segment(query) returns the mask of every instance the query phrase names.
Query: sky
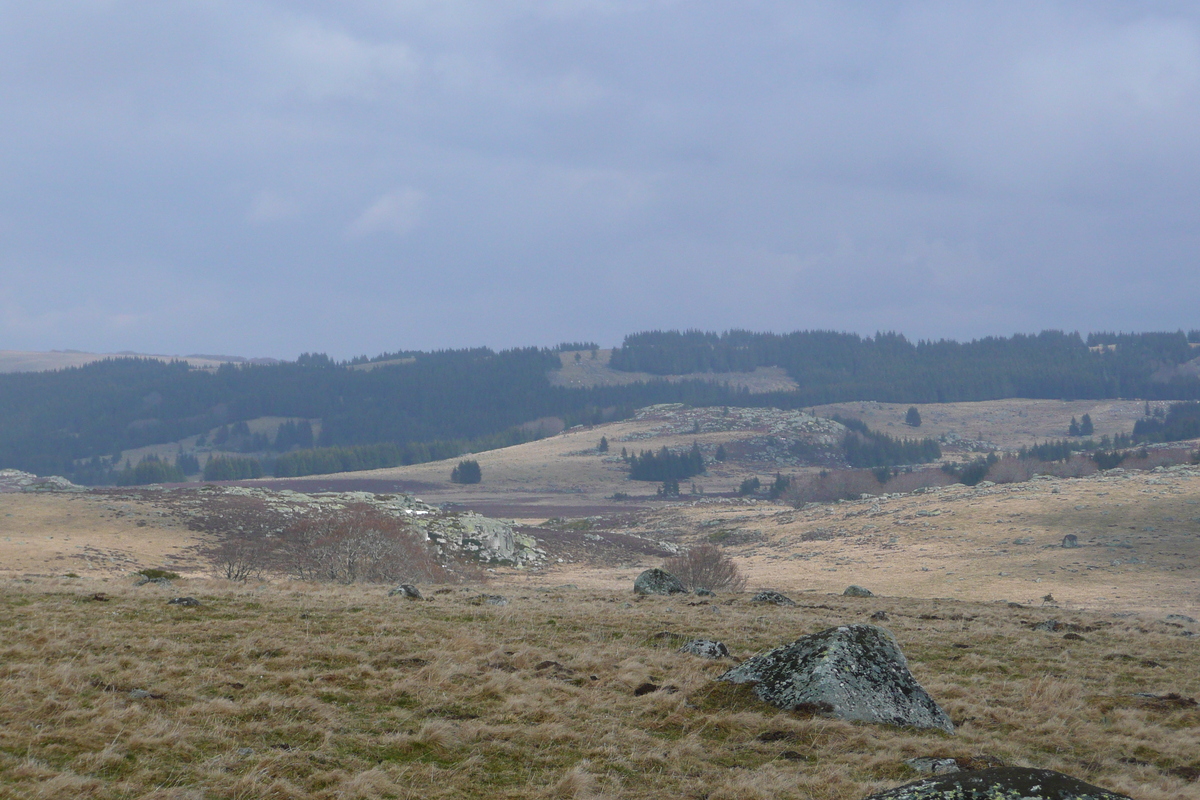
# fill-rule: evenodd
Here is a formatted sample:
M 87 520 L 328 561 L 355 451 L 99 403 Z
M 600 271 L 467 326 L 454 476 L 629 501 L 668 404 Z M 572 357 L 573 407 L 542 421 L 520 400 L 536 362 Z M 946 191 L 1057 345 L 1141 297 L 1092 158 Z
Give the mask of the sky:
M 610 347 L 629 333 L 650 329 L 898 331 L 915 340 L 1043 331 L 1200 329 L 1200 5 L 1188 2 L 1008 0 L 963 2 L 743 0 L 340 0 L 336 3 L 257 0 L 0 0 L 0 349 L 205 353 L 290 358 L 310 350 L 341 358 L 389 351 L 486 345 L 497 348 L 589 340 Z

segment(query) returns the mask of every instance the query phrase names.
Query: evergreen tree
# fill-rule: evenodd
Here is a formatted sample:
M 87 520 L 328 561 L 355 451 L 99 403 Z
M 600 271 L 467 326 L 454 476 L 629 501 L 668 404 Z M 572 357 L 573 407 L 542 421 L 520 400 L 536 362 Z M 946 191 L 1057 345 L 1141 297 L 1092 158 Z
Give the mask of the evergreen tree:
M 1081 436 L 1091 436 L 1094 432 L 1094 426 L 1089 413 L 1084 413 L 1081 419 L 1079 430 Z
M 715 457 L 717 461 L 722 462 L 726 461 L 727 457 L 727 452 L 723 444 L 719 444 L 716 452 Z
M 1079 424 L 1075 417 L 1073 416 L 1069 425 L 1068 436 L 1073 437 L 1079 437 L 1081 434 L 1081 429 Z
M 475 459 L 460 461 L 458 465 L 453 468 L 451 475 L 451 481 L 455 483 L 464 484 L 475 484 L 480 483 L 482 478 L 480 465 Z
M 915 406 L 910 406 L 906 414 L 905 423 L 906 424 L 912 427 L 920 427 L 922 420 L 918 410 Z
M 602 453 L 607 453 L 609 449 L 609 444 L 607 440 L 606 436 L 603 435 L 597 448 L 597 452 Z

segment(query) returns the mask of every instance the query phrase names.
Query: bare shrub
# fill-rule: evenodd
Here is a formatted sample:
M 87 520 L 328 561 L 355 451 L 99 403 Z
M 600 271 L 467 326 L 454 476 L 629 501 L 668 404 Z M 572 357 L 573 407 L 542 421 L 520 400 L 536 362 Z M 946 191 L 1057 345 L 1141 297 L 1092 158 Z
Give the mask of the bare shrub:
M 1098 467 L 1089 456 L 1075 455 L 1063 462 L 1040 462 L 1039 470 L 1059 478 L 1077 478 L 1089 476 L 1099 471 Z
M 261 578 L 270 568 L 274 560 L 274 543 L 261 531 L 238 531 L 224 538 L 214 545 L 205 549 L 204 554 L 211 562 L 219 575 L 227 580 L 244 581 L 253 578 Z
M 1191 454 L 1189 450 L 1176 448 L 1171 449 L 1135 451 L 1120 465 L 1126 469 L 1143 470 L 1151 470 L 1159 466 L 1170 466 L 1187 463 L 1191 460 Z
M 842 499 L 857 499 L 863 494 L 877 494 L 883 491 L 882 485 L 871 470 L 840 470 L 838 471 L 823 471 L 817 474 L 795 479 L 783 493 L 782 499 L 794 507 L 799 507 L 809 502 L 827 503 Z
M 425 539 L 404 521 L 364 504 L 357 504 L 339 511 L 311 515 L 287 528 L 280 538 L 281 568 L 290 575 L 303 580 L 324 580 L 347 584 L 358 582 L 444 582 L 453 579 L 453 574 L 438 561 Z
M 939 467 L 930 469 L 916 469 L 911 472 L 902 472 L 894 476 L 881 488 L 885 491 L 903 493 L 909 493 L 924 488 L 949 485 L 954 483 L 954 477 L 945 473 Z
M 706 543 L 691 548 L 685 553 L 665 561 L 662 568 L 679 578 L 685 587 L 693 591 L 697 589 L 740 591 L 745 588 L 747 580 L 733 560 L 716 545 Z
M 1040 471 L 1045 471 L 1042 462 L 1030 459 L 1023 459 L 1010 456 L 1003 458 L 990 468 L 987 475 L 987 479 L 999 484 L 1019 483 L 1028 481 L 1033 475 Z

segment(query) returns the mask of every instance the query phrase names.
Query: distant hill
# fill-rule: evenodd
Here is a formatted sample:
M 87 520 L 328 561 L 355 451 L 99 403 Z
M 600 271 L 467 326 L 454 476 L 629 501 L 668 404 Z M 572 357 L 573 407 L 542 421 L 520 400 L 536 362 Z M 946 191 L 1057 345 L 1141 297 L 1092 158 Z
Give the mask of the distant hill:
M 825 331 L 788 333 L 669 331 L 633 334 L 615 351 L 521 348 L 497 352 L 484 348 L 429 352 L 401 351 L 339 363 L 322 354 L 304 354 L 294 362 L 267 363 L 231 357 L 103 356 L 82 353 L 14 354 L 9 363 L 25 363 L 24 370 L 0 375 L 0 466 L 63 475 L 82 483 L 111 482 L 126 450 L 187 441 L 192 448 L 210 436 L 221 437 L 223 448 L 261 461 L 269 474 L 278 458 L 295 475 L 423 462 L 528 441 L 567 425 L 625 419 L 637 408 L 659 403 L 792 409 L 863 400 L 897 403 L 930 403 L 1014 398 L 1200 400 L 1200 363 L 1193 358 L 1200 333 L 1092 334 L 1086 337 L 1054 331 L 966 342 L 910 342 L 898 333 L 868 337 Z M 287 427 L 288 436 L 245 430 L 245 422 L 268 417 L 304 422 L 310 428 Z M 554 424 L 527 425 L 533 420 L 557 420 Z

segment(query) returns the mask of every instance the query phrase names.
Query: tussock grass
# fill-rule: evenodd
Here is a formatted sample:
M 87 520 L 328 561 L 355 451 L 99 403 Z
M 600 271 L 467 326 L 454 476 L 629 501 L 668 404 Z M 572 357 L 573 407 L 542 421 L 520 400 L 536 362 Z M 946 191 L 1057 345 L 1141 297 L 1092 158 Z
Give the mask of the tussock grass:
M 734 661 L 714 662 L 674 652 L 677 637 L 707 636 L 722 640 L 741 658 L 835 624 L 862 621 L 885 604 L 823 596 L 796 608 L 753 608 L 745 595 L 722 595 L 709 604 L 688 605 L 688 598 L 633 599 L 625 593 L 580 590 L 514 591 L 507 607 L 471 606 L 477 588 L 447 593 L 418 604 L 388 599 L 383 588 L 185 581 L 172 589 L 48 579 L 0 584 L 0 797 L 44 798 L 530 798 L 561 800 L 669 797 L 735 800 L 856 798 L 915 778 L 903 759 L 926 755 L 1057 769 L 1145 800 L 1200 797 L 1187 769 L 1200 766 L 1200 710 L 1180 700 L 1151 701 L 1133 693 L 1200 695 L 1195 641 L 1162 624 L 1053 610 L 1058 619 L 1094 628 L 1080 641 L 1029 628 L 1052 611 L 934 600 L 887 600 L 888 626 L 905 650 L 915 674 L 958 724 L 957 735 L 856 724 L 777 711 L 745 689 L 712 681 Z M 196 609 L 165 605 L 170 592 L 192 594 L 204 603 Z M 633 691 L 647 682 L 661 688 L 639 696 Z M 109 602 L 87 600 L 102 587 Z

